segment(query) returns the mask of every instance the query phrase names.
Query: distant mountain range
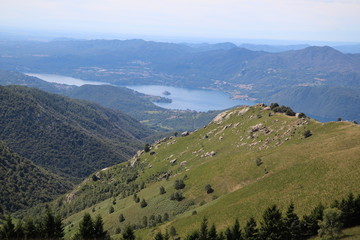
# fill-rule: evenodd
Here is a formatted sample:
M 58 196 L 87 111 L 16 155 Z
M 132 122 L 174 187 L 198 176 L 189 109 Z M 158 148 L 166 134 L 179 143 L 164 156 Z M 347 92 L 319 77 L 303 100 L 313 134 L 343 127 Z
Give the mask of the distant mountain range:
M 318 87 L 334 89 L 340 87 L 342 94 L 348 87 L 360 94 L 360 54 L 345 54 L 330 47 L 285 46 L 281 52 L 266 52 L 259 48 L 254 51 L 238 47 L 231 43 L 213 44 L 183 44 L 163 43 L 138 40 L 84 40 L 74 41 L 34 42 L 0 42 L 0 49 L 1 53 L 0 64 L 3 69 L 25 72 L 56 73 L 88 80 L 104 81 L 117 85 L 154 84 L 196 88 L 209 88 L 224 91 L 237 98 L 254 99 L 259 102 L 269 103 L 269 99 L 276 101 L 284 100 L 291 97 L 288 90 L 297 87 Z M 305 101 L 324 101 L 311 95 L 307 96 L 303 95 Z M 354 114 L 350 113 L 346 115 L 349 120 L 358 120 L 358 113 Z M 354 106 L 355 99 L 348 98 L 346 104 Z M 316 115 L 320 109 L 313 109 L 309 114 Z M 281 103 L 298 109 L 291 102 Z M 325 112 L 326 117 L 334 117 L 331 112 Z M 355 94 L 346 94 L 350 97 Z M 244 45 L 241 47 L 252 47 Z

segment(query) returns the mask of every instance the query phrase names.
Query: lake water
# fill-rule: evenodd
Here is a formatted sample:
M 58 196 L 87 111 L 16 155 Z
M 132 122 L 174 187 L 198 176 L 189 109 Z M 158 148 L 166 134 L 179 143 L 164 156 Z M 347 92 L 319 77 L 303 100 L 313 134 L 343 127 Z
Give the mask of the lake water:
M 145 94 L 165 97 L 171 99 L 172 103 L 154 103 L 159 106 L 168 109 L 193 110 L 198 111 L 221 110 L 233 107 L 239 105 L 252 105 L 255 103 L 251 101 L 237 100 L 231 99 L 227 94 L 219 91 L 212 90 L 196 89 L 173 87 L 157 85 L 137 85 L 133 86 L 126 86 L 126 87 Z M 37 77 L 48 82 L 57 83 L 80 86 L 85 84 L 98 85 L 109 84 L 103 82 L 87 81 L 75 78 L 60 75 L 50 74 L 27 73 L 27 75 Z M 169 95 L 164 95 L 165 90 L 171 94 Z
M 88 84 L 91 85 L 109 85 L 109 83 L 92 81 L 88 81 L 66 76 L 51 74 L 46 74 L 30 73 L 26 73 L 26 75 L 36 77 L 48 82 L 54 83 L 58 83 L 70 85 L 80 86 Z
M 226 94 L 222 92 L 213 90 L 194 89 L 186 88 L 173 87 L 157 85 L 140 85 L 136 86 L 127 86 L 127 87 L 136 91 L 150 95 L 160 96 L 172 99 L 172 103 L 154 103 L 157 105 L 165 108 L 172 109 L 178 109 L 185 110 L 187 109 L 199 111 L 218 110 L 222 110 L 228 108 L 238 105 L 252 105 L 255 103 L 251 101 L 236 100 L 232 99 Z M 162 94 L 166 91 L 170 93 L 170 95 L 166 95 Z

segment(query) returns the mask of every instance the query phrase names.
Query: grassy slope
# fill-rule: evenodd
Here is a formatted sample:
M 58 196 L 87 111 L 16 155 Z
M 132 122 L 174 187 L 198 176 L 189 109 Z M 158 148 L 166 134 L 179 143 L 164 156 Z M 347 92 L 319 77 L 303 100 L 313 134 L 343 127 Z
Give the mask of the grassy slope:
M 132 196 L 117 201 L 114 214 L 107 211 L 112 204 L 112 198 L 95 205 L 95 215 L 100 213 L 104 217 L 105 227 L 113 234 L 117 226 L 123 228 L 126 223 L 139 223 L 143 217 L 168 212 L 172 221 L 158 227 L 163 230 L 173 224 L 181 236 L 198 227 L 203 217 L 208 217 L 210 224 L 215 223 L 220 230 L 233 223 L 235 218 L 239 218 L 241 225 L 252 215 L 259 220 L 265 208 L 274 203 L 285 209 L 291 202 L 295 203 L 296 211 L 300 216 L 308 212 L 320 202 L 327 204 L 346 195 L 350 191 L 359 194 L 360 166 L 360 126 L 346 122 L 332 122 L 324 124 L 311 120 L 303 120 L 279 114 L 269 117 L 270 110 L 262 110 L 258 107 L 252 107 L 242 115 L 239 109 L 232 112 L 231 117 L 224 119 L 219 123 L 213 123 L 186 137 L 178 137 L 175 144 L 167 144 L 173 140 L 152 147 L 156 154 L 150 156 L 148 152 L 140 156 L 140 163 L 143 172 L 139 169 L 140 175 L 136 182 L 145 181 L 147 187 L 138 194 L 141 198 L 145 198 L 149 205 L 142 209 L 139 205 L 134 203 Z M 174 192 L 173 184 L 175 179 L 182 178 L 187 174 L 186 186 L 183 191 L 185 199 L 179 202 L 169 200 L 170 194 Z M 73 226 L 66 236 L 72 236 L 84 211 L 65 219 L 67 224 L 71 222 Z M 262 131 L 254 132 L 251 139 L 249 129 L 260 123 L 272 132 L 267 135 Z M 155 234 L 157 230 L 147 228 L 136 232 L 139 237 L 146 239 Z M 172 174 L 168 181 L 164 180 L 154 181 L 152 176 L 161 175 L 164 171 Z M 216 191 L 211 194 L 206 194 L 204 186 L 209 183 Z M 216 150 L 216 156 L 202 158 L 198 155 Z M 302 133 L 308 128 L 314 133 L 311 137 L 304 139 Z M 120 213 L 124 214 L 126 221 L 120 225 L 118 218 Z M 159 196 L 159 188 L 162 184 L 168 192 Z M 256 157 L 261 157 L 263 164 L 258 167 L 255 163 Z M 169 160 L 177 158 L 175 166 L 169 166 Z M 106 170 L 111 175 L 119 165 Z M 183 161 L 188 161 L 182 168 L 179 163 Z M 195 209 L 199 214 L 191 216 Z M 112 183 L 104 180 L 103 185 Z M 95 184 L 88 180 L 87 185 Z M 113 179 L 120 177 L 114 174 Z M 85 211 L 91 212 L 92 207 Z M 69 230 L 70 223 L 65 228 Z M 200 204 L 203 200 L 207 204 Z M 264 145 L 268 138 L 269 143 Z M 214 195 L 218 196 L 214 201 Z

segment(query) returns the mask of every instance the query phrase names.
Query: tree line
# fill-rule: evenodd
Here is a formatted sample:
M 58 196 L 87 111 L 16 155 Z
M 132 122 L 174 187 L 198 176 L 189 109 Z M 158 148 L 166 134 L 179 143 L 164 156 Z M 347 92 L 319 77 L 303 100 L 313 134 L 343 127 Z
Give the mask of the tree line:
M 243 229 L 241 229 L 239 221 L 236 219 L 233 225 L 224 231 L 217 231 L 215 223 L 208 227 L 208 220 L 204 218 L 199 229 L 194 231 L 186 236 L 184 240 L 299 240 L 306 239 L 318 235 L 325 239 L 338 239 L 341 235 L 341 229 L 360 225 L 360 194 L 356 197 L 351 193 L 346 197 L 339 201 L 334 201 L 327 209 L 324 205 L 320 204 L 313 209 L 310 214 L 304 215 L 301 220 L 295 212 L 295 207 L 293 203 L 289 205 L 284 215 L 282 213 L 276 205 L 269 206 L 264 212 L 259 225 L 252 216 L 246 223 Z M 169 235 L 167 232 L 163 234 L 159 231 L 155 236 L 154 240 L 169 240 Z

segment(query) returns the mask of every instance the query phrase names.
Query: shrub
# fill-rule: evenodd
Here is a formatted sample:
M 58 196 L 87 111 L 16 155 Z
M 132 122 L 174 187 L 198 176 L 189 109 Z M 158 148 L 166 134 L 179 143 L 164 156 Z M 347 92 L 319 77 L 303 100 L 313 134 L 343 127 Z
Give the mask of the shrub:
M 110 214 L 114 212 L 114 207 L 112 205 L 109 209 L 109 214 Z
M 120 223 L 125 221 L 125 218 L 123 214 L 120 214 L 119 217 L 119 221 Z
M 211 186 L 210 184 L 206 184 L 205 189 L 208 195 L 209 194 L 211 193 L 214 192 L 214 190 Z
M 259 166 L 263 164 L 262 159 L 258 157 L 257 159 L 256 157 L 256 165 Z
M 300 114 L 299 112 L 298 118 L 306 118 L 306 115 L 305 114 L 301 112 Z
M 303 134 L 304 138 L 306 138 L 312 136 L 312 132 L 310 130 L 306 130 Z
M 148 144 L 145 144 L 144 149 L 145 152 L 149 152 L 150 150 L 150 144 L 146 143 Z
M 183 180 L 179 179 L 177 179 L 174 184 L 175 189 L 178 190 L 183 189 L 185 186 L 185 184 Z
M 171 193 L 170 200 L 173 200 L 182 201 L 184 198 L 181 192 L 176 192 L 172 194 Z
M 162 185 L 160 188 L 160 195 L 162 195 L 166 193 L 165 189 Z
M 142 199 L 142 200 L 140 204 L 141 208 L 144 208 L 148 205 L 146 201 L 144 200 L 146 199 Z
M 279 104 L 277 103 L 271 103 L 270 108 L 272 110 L 273 110 L 277 107 L 279 107 Z

